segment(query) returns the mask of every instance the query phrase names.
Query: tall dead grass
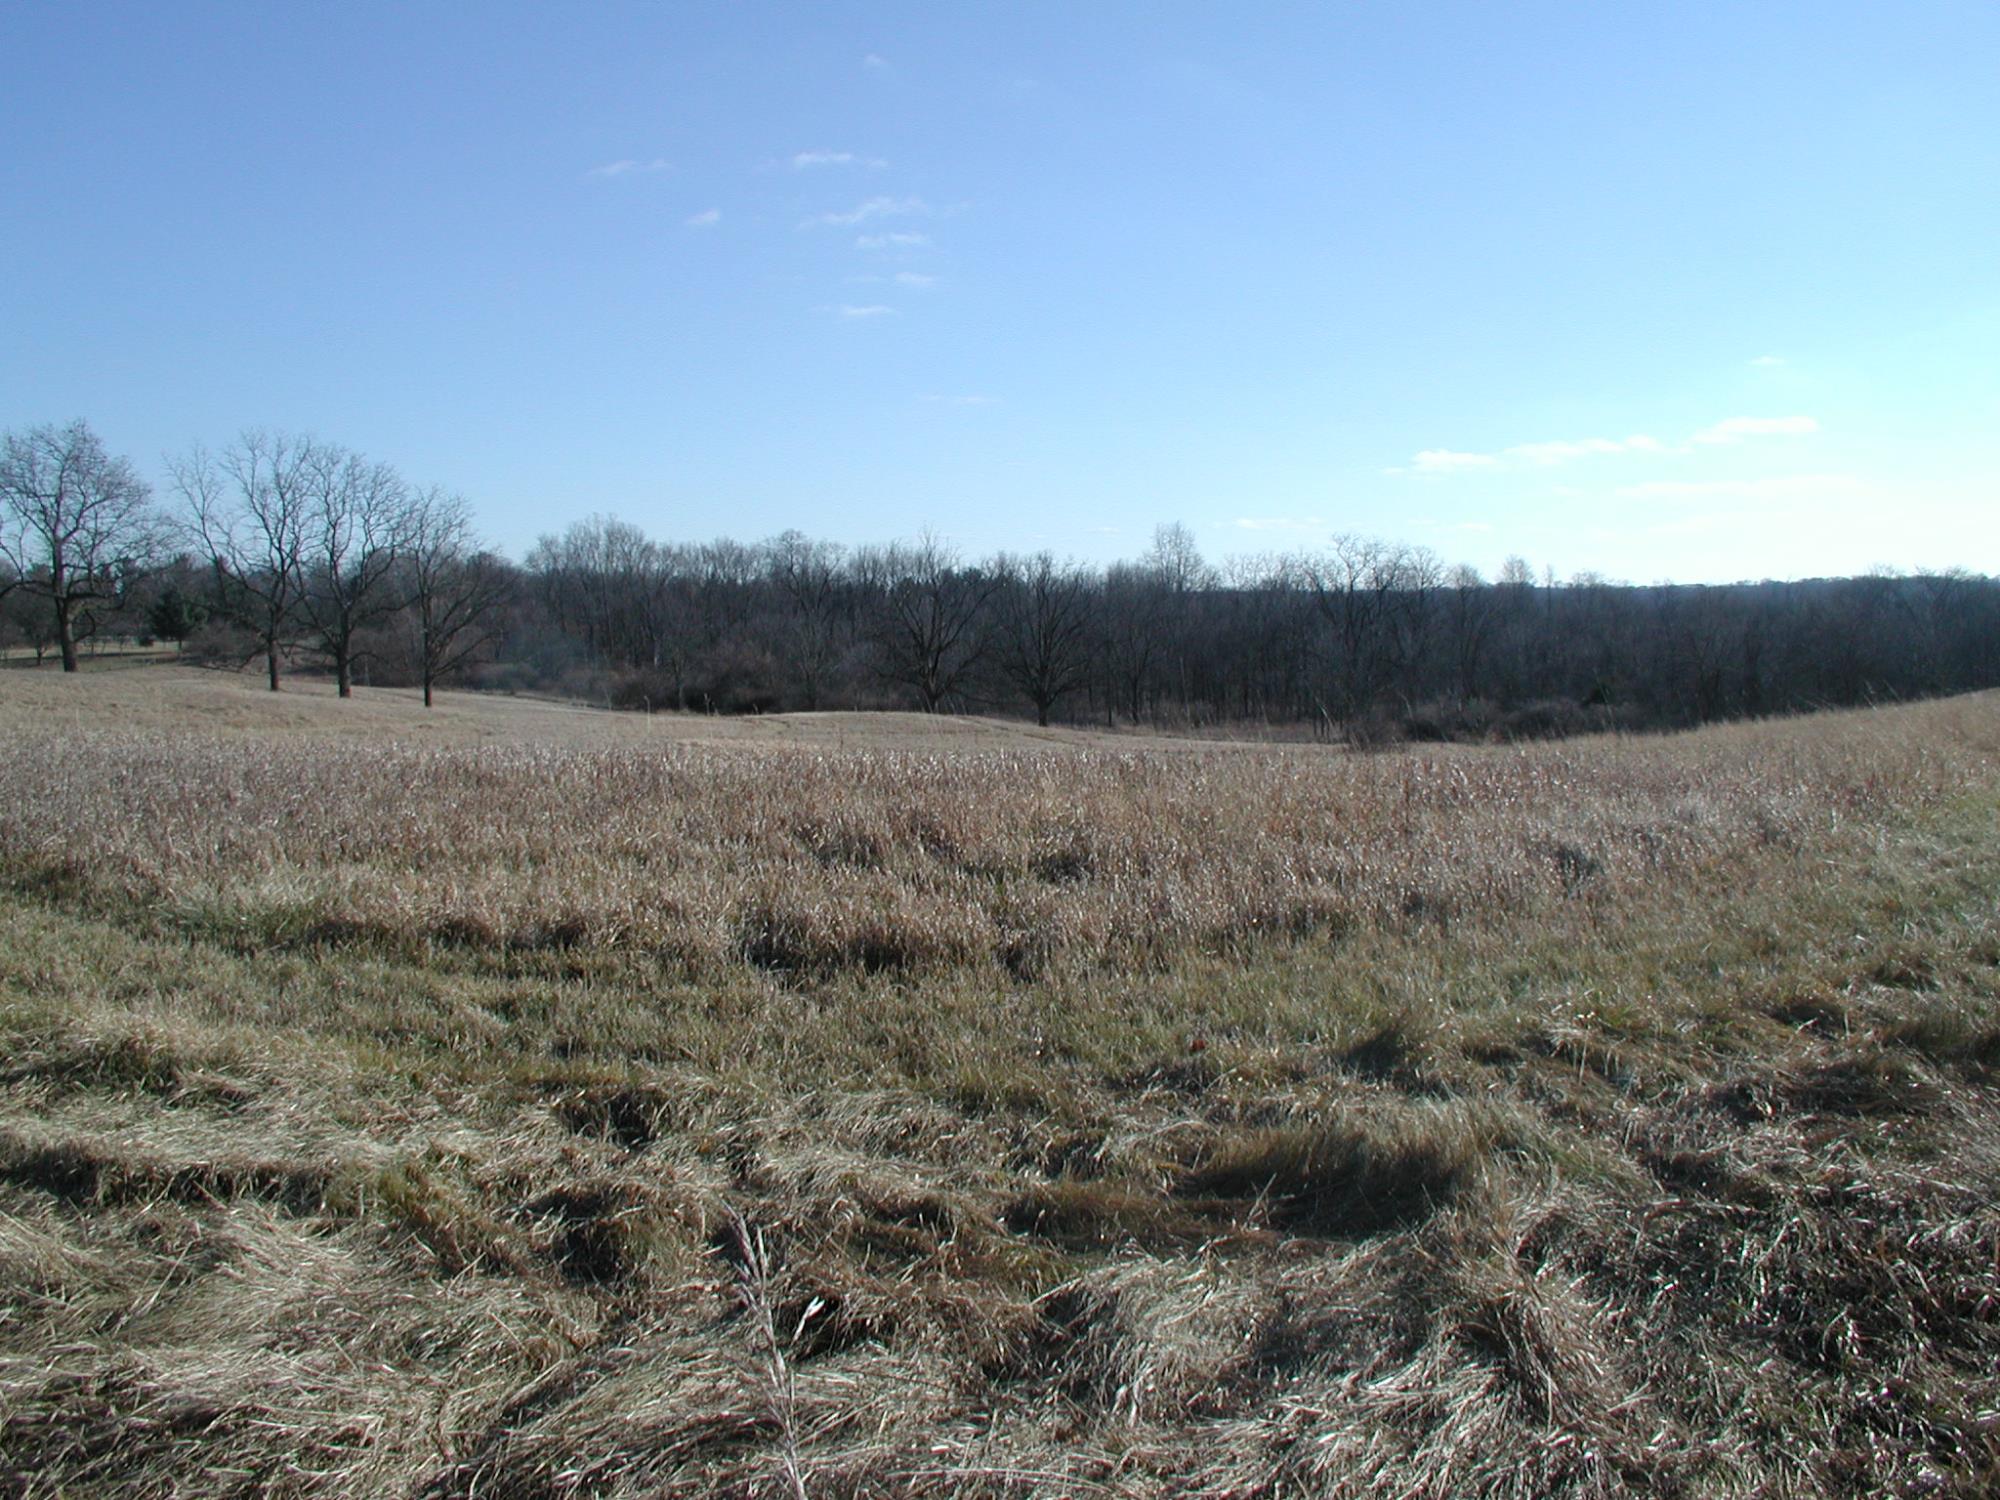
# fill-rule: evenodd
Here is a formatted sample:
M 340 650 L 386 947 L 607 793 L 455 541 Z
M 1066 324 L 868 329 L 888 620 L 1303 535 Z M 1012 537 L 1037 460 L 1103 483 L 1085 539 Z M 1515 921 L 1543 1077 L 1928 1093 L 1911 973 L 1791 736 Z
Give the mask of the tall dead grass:
M 1990 1494 L 2000 1472 L 2000 704 L 1980 699 L 1655 740 L 1351 757 L 1307 750 L 984 752 L 663 746 L 441 746 L 27 725 L 9 735 L 0 800 L 0 1492 L 25 1495 L 1509 1496 Z
M 372 939 L 408 948 L 441 943 L 500 949 L 599 948 L 642 952 L 692 974 L 743 964 L 788 974 L 997 966 L 1025 976 L 1075 964 L 1133 968 L 1278 938 L 1336 937 L 1362 924 L 1453 924 L 1560 902 L 1649 897 L 1749 849 L 1799 849 L 1841 822 L 1929 806 L 1973 787 L 1989 752 L 1952 725 L 1970 711 L 1944 706 L 1822 722 L 1815 733 L 1751 727 L 1679 739 L 1359 757 L 1293 751 L 1255 754 L 752 752 L 680 745 L 640 748 L 350 746 L 54 729 L 18 736 L 0 774 L 0 860 L 17 881 L 67 883 L 257 944 Z

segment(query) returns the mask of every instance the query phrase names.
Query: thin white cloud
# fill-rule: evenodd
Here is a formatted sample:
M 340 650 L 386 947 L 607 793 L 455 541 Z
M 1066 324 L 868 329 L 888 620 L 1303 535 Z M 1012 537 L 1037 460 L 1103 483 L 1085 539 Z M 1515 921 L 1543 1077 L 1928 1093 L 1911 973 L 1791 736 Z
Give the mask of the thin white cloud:
M 1732 417 L 1711 425 L 1694 434 L 1689 442 L 1706 446 L 1736 443 L 1751 438 L 1769 436 L 1801 436 L 1819 432 L 1820 424 L 1811 416 L 1788 416 L 1784 417 Z
M 1593 438 L 1554 441 L 1515 445 L 1502 451 L 1500 457 L 1519 460 L 1539 466 L 1551 466 L 1586 457 L 1634 452 L 1656 453 L 1665 451 L 1665 445 L 1649 435 L 1636 434 L 1623 439 Z
M 886 58 L 879 54 L 871 52 L 865 55 L 862 61 L 863 66 L 868 69 L 880 71 L 889 69 L 891 65 Z
M 1698 447 L 1726 445 L 1760 437 L 1808 435 L 1821 430 L 1817 420 L 1808 416 L 1780 417 L 1732 417 L 1713 424 L 1691 435 L 1684 444 L 1671 445 L 1643 432 L 1620 438 L 1596 437 L 1517 444 L 1489 453 L 1436 449 L 1419 452 L 1408 466 L 1384 470 L 1389 474 L 1444 474 L 1518 466 L 1548 468 L 1588 458 L 1609 456 L 1685 454 Z
M 897 198 L 888 196 L 875 196 L 848 210 L 823 213 L 803 221 L 801 228 L 819 225 L 849 227 L 880 218 L 922 215 L 930 212 L 929 206 L 920 198 L 914 197 Z
M 1321 517 L 1237 517 L 1233 522 L 1234 527 L 1246 531 L 1264 533 L 1313 533 L 1329 530 L 1329 523 Z
M 927 291 L 940 284 L 942 278 L 937 275 L 907 270 L 902 270 L 891 274 L 879 273 L 856 274 L 844 278 L 851 285 L 892 285 L 914 290 Z
M 896 310 L 890 306 L 878 304 L 857 305 L 853 304 L 840 304 L 832 310 L 843 320 L 863 320 L 895 315 Z
M 1753 358 L 1748 362 L 1752 368 L 1772 368 L 1783 366 L 1787 361 L 1781 356 L 1767 354 Z
M 891 232 L 859 236 L 856 240 L 856 248 L 864 250 L 877 250 L 894 249 L 907 250 L 927 248 L 933 243 L 928 235 L 914 232 Z
M 1857 476 L 1835 473 L 1821 473 L 1745 479 L 1724 479 L 1697 481 L 1655 481 L 1618 487 L 1613 493 L 1620 499 L 1652 501 L 1674 501 L 1728 499 L 1764 501 L 1821 497 L 1836 494 L 1852 494 L 1866 487 Z
M 718 208 L 710 208 L 687 217 L 684 221 L 684 226 L 691 228 L 711 228 L 718 224 L 723 216 Z
M 1411 466 L 1417 473 L 1449 473 L 1498 467 L 1501 461 L 1496 455 L 1472 452 L 1435 449 L 1422 451 L 1416 454 Z
M 826 167 L 860 167 L 872 170 L 886 168 L 889 162 L 881 158 L 861 156 L 851 152 L 823 150 L 810 150 L 796 153 L 790 158 L 790 165 L 794 171 Z
M 633 175 L 654 174 L 672 170 L 671 162 L 661 157 L 647 161 L 624 159 L 602 164 L 588 170 L 585 174 L 586 178 L 607 179 Z

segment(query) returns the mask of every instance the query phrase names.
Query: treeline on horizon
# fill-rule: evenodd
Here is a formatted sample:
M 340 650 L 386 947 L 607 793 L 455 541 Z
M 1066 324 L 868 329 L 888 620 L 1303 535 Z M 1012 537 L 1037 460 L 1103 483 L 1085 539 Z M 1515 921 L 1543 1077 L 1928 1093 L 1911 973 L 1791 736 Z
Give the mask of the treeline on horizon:
M 169 462 L 172 495 L 161 501 L 81 423 L 8 433 L 0 453 L 0 642 L 75 661 L 94 637 L 176 641 L 189 660 L 242 668 L 260 657 L 272 688 L 299 665 L 331 672 L 339 686 L 460 684 L 482 690 L 560 695 L 634 709 L 728 713 L 893 708 L 1031 716 L 1039 722 L 1170 727 L 1261 725 L 1363 741 L 1542 736 L 1601 728 L 1657 728 L 2000 686 L 2000 580 L 1959 570 L 1777 583 L 1632 586 L 1582 574 L 1561 583 L 1512 558 L 1493 581 L 1421 547 L 1339 534 L 1317 549 L 1208 562 L 1183 526 L 1160 526 L 1142 557 L 1098 568 L 1040 553 L 968 558 L 940 539 L 852 548 L 790 532 L 759 543 L 666 541 L 601 515 L 542 538 L 518 564 L 481 543 L 462 497 L 409 485 L 389 467 L 315 439 L 252 432 L 217 454 L 198 449 Z

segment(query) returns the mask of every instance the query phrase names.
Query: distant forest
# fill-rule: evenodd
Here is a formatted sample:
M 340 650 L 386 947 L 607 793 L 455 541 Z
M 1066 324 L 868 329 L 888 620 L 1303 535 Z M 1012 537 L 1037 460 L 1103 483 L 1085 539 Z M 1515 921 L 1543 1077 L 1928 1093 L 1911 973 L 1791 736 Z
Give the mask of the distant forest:
M 1355 741 L 1548 736 L 1598 728 L 1657 728 L 2000 686 L 2000 581 L 1961 570 L 1715 586 L 1619 584 L 1586 574 L 1559 581 L 1514 558 L 1490 581 L 1423 548 L 1344 534 L 1305 551 L 1208 562 L 1182 525 L 1162 525 L 1142 557 L 1098 568 L 1039 554 L 967 558 L 942 539 L 852 548 L 791 532 L 759 543 L 665 541 L 606 516 L 576 522 L 514 563 L 483 546 L 461 497 L 409 486 L 392 469 L 317 440 L 252 433 L 219 454 L 197 450 L 172 464 L 172 494 L 159 500 L 80 423 L 7 434 L 0 456 L 0 645 L 66 662 L 108 639 L 176 642 L 188 660 L 238 668 L 260 659 L 273 688 L 300 666 L 331 672 L 341 687 L 454 683 L 481 690 L 562 695 L 630 709 L 723 713 L 892 708 L 1030 716 L 1039 722 L 1186 728 L 1253 726 Z

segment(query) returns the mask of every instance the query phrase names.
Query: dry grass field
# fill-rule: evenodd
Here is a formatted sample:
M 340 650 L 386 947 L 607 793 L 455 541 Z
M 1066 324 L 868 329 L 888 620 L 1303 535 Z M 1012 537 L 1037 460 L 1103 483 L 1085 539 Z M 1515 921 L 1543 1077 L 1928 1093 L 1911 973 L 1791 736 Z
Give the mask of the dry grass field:
M 428 716 L 404 694 L 259 693 L 245 678 L 138 667 L 0 674 L 0 1492 L 23 1495 L 1518 1496 L 1987 1495 L 2000 1485 L 2000 706 L 1993 695 L 1658 738 L 1379 753 L 1148 740 L 969 721 L 840 715 L 681 722 L 450 695 Z
M 1246 741 L 1179 738 L 1034 726 L 1017 720 L 908 713 L 823 712 L 738 717 L 604 712 L 557 700 L 443 691 L 434 709 L 424 713 L 417 689 L 363 689 L 349 702 L 338 702 L 330 678 L 290 675 L 278 696 L 264 691 L 259 664 L 243 672 L 198 669 L 137 655 L 86 663 L 91 687 L 81 695 L 53 669 L 0 668 L 0 730 L 110 726 L 135 732 L 196 730 L 214 736 L 380 739 L 459 746 L 489 742 L 587 747 L 680 743 L 758 746 L 801 744 L 820 749 L 908 749 L 1088 747 L 1213 751 Z

